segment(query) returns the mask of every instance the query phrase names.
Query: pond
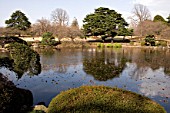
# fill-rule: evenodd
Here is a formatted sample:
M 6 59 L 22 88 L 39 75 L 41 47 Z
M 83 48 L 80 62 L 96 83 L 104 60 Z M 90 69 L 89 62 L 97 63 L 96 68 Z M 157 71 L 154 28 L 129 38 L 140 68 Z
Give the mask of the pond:
M 102 85 L 121 88 L 141 94 L 146 96 L 154 100 L 160 104 L 170 113 L 170 59 L 169 61 L 170 54 L 170 50 L 166 49 L 152 49 L 130 48 L 125 48 L 117 49 L 109 48 L 105 49 L 95 48 L 88 49 L 65 49 L 57 50 L 49 49 L 45 50 L 39 49 L 35 50 L 40 54 L 41 73 L 37 75 L 29 74 L 28 72 L 24 72 L 22 76 L 18 77 L 16 73 L 3 66 L 0 69 L 0 73 L 6 75 L 8 79 L 14 83 L 18 88 L 26 89 L 32 92 L 33 96 L 33 101 L 34 105 L 40 102 L 44 102 L 47 107 L 51 99 L 61 92 L 67 90 L 71 88 L 75 88 L 84 85 Z M 1 53 L 0 56 L 8 56 L 8 53 Z

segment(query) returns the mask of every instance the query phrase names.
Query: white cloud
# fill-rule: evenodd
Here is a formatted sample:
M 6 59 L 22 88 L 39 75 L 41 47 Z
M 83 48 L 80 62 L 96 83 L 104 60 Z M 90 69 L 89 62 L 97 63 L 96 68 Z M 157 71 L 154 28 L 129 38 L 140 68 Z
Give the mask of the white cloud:
M 152 68 L 148 67 L 141 67 L 139 68 L 136 63 L 127 63 L 126 66 L 127 66 L 123 72 L 124 73 L 128 74 L 130 76 L 134 79 L 137 80 L 141 80 L 141 84 L 138 86 L 140 86 L 139 88 L 140 92 L 146 96 L 163 96 L 170 97 L 170 90 L 168 88 L 170 87 L 169 80 L 170 82 L 170 77 L 164 73 L 164 68 L 160 67 L 159 69 L 153 70 Z

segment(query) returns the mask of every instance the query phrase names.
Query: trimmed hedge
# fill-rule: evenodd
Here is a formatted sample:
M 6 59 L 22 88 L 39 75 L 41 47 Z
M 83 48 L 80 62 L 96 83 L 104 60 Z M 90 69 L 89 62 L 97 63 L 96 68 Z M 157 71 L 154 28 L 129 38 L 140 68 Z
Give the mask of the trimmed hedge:
M 49 105 L 47 113 L 166 113 L 166 112 L 163 107 L 148 98 L 132 92 L 123 90 L 121 89 L 108 87 L 102 86 L 81 86 L 81 87 L 73 89 L 68 90 L 61 93 L 57 96 L 53 98 Z

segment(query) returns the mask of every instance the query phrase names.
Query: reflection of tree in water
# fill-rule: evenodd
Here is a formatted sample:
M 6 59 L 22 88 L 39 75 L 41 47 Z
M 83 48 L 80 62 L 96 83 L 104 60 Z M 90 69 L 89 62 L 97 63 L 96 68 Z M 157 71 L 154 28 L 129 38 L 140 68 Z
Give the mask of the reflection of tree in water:
M 0 73 L 0 113 L 22 113 L 26 112 L 33 103 L 33 98 L 32 93 L 28 90 L 21 89 L 16 87 L 13 83 L 14 82 L 9 81 L 5 76 Z
M 130 57 L 131 61 L 132 62 L 127 63 L 127 67 L 126 67 L 130 76 L 131 76 L 135 79 L 140 79 L 147 76 L 146 73 L 148 70 L 148 69 L 157 70 L 161 68 L 162 69 L 163 69 L 166 74 L 166 75 L 170 75 L 170 59 L 169 61 L 170 52 L 169 50 L 157 49 L 143 49 L 131 48 L 128 48 L 124 49 L 124 56 L 129 59 Z
M 5 62 L 10 64 L 8 65 L 11 65 L 11 61 L 13 60 L 12 66 L 13 68 L 12 70 L 18 74 L 18 78 L 19 78 L 25 73 L 23 72 L 27 72 L 31 75 L 36 75 L 40 73 L 41 71 L 40 57 L 38 53 L 34 51 L 27 46 L 22 44 L 17 43 L 13 43 L 12 45 L 11 43 L 9 48 L 11 56 L 12 60 L 8 60 L 7 59 L 8 58 L 5 58 L 6 60 L 8 62 Z
M 100 51 L 90 52 L 90 53 L 86 55 L 88 56 L 84 58 L 83 63 L 83 68 L 86 73 L 93 75 L 95 79 L 102 81 L 107 81 L 105 80 L 111 79 L 117 76 L 121 73 L 124 68 L 127 61 L 127 60 L 124 56 L 124 51 L 115 52 L 114 50 L 108 51 L 107 51 L 103 49 L 103 50 L 99 52 Z M 89 56 L 91 57 L 88 57 Z
M 61 64 L 57 67 L 55 68 L 57 68 L 57 72 L 62 73 L 66 73 L 67 71 L 67 65 L 65 64 Z
M 169 61 L 170 52 L 167 50 L 162 50 L 146 49 L 143 49 L 136 51 L 136 53 L 134 52 L 130 55 L 134 56 L 135 54 L 137 57 L 132 59 L 132 61 L 136 63 L 139 68 L 144 67 L 149 67 L 153 69 L 153 70 L 160 69 L 158 68 L 163 67 L 165 72 L 165 73 L 170 74 L 170 59 Z
M 55 52 L 53 48 L 49 47 L 50 48 L 40 49 L 35 50 L 40 54 L 42 54 L 47 57 L 49 56 L 50 58 L 53 54 L 54 55 Z

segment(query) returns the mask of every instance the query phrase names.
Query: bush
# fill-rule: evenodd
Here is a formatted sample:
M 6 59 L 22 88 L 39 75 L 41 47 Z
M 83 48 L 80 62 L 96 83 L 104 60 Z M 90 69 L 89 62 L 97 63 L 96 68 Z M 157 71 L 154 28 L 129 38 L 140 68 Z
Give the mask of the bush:
M 114 43 L 113 46 L 115 48 L 122 48 L 122 45 L 119 43 Z
M 145 37 L 145 43 L 148 44 L 148 42 L 151 46 L 155 46 L 155 36 L 153 35 L 149 35 Z
M 52 100 L 49 105 L 49 107 L 47 113 L 76 113 L 106 113 L 104 112 L 111 113 L 160 113 L 166 113 L 166 112 L 163 107 L 146 97 L 141 96 L 141 95 L 120 89 L 102 86 L 82 86 L 79 88 L 71 89 L 63 92 L 54 98 Z
M 131 45 L 133 46 L 134 44 L 135 43 L 131 41 L 130 44 Z
M 17 73 L 18 77 L 18 78 L 22 77 L 23 73 L 27 71 L 29 75 L 38 75 L 41 71 L 40 57 L 38 53 L 30 48 L 29 46 L 15 42 L 16 43 L 10 43 L 10 46 L 9 44 L 8 48 L 10 52 L 11 58 L 12 58 L 14 62 L 12 66 L 13 68 L 12 70 Z
M 105 46 L 109 48 L 113 47 L 113 44 L 110 43 Z
M 103 43 L 99 43 L 98 42 L 97 47 L 99 47 L 103 48 L 104 46 L 104 44 Z
M 55 41 L 52 33 L 48 32 L 47 32 L 42 35 L 42 39 L 41 43 L 42 45 L 46 45 L 51 46 L 56 45 L 57 42 Z
M 141 46 L 145 46 L 145 42 L 141 42 Z
M 158 42 L 156 45 L 159 46 L 166 47 L 167 46 L 167 42 L 163 41 Z

